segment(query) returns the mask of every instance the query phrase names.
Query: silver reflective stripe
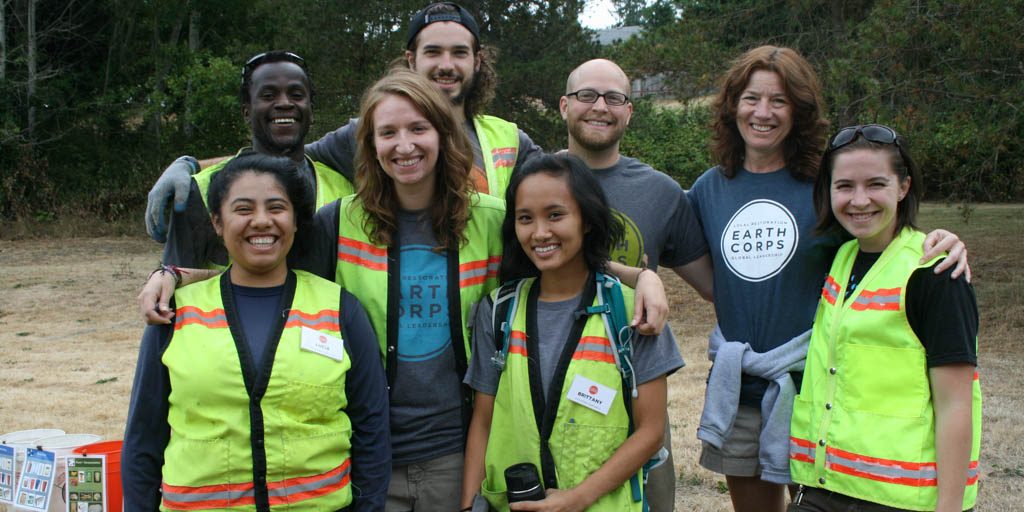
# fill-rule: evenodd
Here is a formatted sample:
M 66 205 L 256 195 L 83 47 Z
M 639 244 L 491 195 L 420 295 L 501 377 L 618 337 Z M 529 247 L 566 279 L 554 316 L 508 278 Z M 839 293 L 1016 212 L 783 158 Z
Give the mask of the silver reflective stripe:
M 792 440 L 790 440 L 790 453 L 804 455 L 812 461 L 814 461 L 816 452 L 815 448 L 811 447 L 806 447 L 799 444 Z
M 880 463 L 851 459 L 839 456 L 829 452 L 826 457 L 827 468 L 833 464 L 838 464 L 859 471 L 887 478 L 896 479 L 900 478 L 913 479 L 933 480 L 937 479 L 937 472 L 935 466 L 926 466 L 916 470 L 912 469 L 905 469 L 892 464 L 888 465 Z
M 280 488 L 269 489 L 269 496 L 274 497 L 286 497 L 292 495 L 316 490 L 337 485 L 341 482 L 349 475 L 351 466 L 347 465 L 344 470 L 333 476 L 319 480 Z
M 253 500 L 254 496 L 254 488 L 250 487 L 245 490 L 222 491 L 218 492 L 192 493 L 178 493 L 169 491 L 165 486 L 162 492 L 164 499 L 175 502 L 181 502 L 188 503 L 209 501 L 216 500 L 224 500 L 235 501 L 243 499 Z
M 595 352 L 609 354 L 613 354 L 610 344 L 592 343 L 588 343 L 580 342 L 577 347 L 577 352 L 584 351 Z
M 490 265 L 460 271 L 460 281 L 471 279 L 478 277 L 486 277 L 490 269 Z
M 322 323 L 331 323 L 338 324 L 339 320 L 336 314 L 325 313 L 319 316 L 311 318 L 304 317 L 297 312 L 292 310 L 289 315 L 287 322 L 295 322 L 300 323 L 306 326 L 312 327 Z
M 202 323 L 226 322 L 226 315 L 221 313 L 213 316 L 204 316 L 198 312 L 194 311 L 187 311 L 183 313 L 179 313 L 177 322 L 180 323 L 191 319 L 195 319 Z
M 340 243 L 338 245 L 338 254 L 345 254 L 351 256 L 360 260 L 364 260 L 368 262 L 383 265 L 387 264 L 387 255 L 377 255 L 371 252 L 361 249 L 356 248 Z
M 866 306 L 873 304 L 877 304 L 881 305 L 888 304 L 899 303 L 900 297 L 898 293 L 894 295 L 878 296 L 867 298 L 860 296 L 856 297 L 855 303 Z

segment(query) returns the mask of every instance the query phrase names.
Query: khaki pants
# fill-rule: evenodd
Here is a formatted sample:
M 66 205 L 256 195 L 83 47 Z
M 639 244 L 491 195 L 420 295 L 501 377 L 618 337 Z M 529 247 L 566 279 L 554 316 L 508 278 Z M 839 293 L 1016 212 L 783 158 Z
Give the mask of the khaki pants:
M 460 510 L 464 456 L 461 452 L 426 461 L 393 468 L 385 508 L 386 512 L 452 512 Z

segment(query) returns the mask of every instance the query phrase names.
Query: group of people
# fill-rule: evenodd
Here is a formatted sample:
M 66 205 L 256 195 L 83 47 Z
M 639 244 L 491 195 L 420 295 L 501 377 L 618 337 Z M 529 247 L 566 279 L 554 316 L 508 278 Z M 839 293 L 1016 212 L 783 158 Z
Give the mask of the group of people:
M 714 305 L 719 320 L 708 344 L 712 367 L 698 435 L 703 443 L 700 465 L 725 476 L 736 511 L 782 511 L 790 483 L 792 510 L 963 510 L 973 507 L 977 491 L 980 403 L 976 366 L 977 309 L 966 278 L 966 251 L 954 234 L 939 230 L 926 237 L 913 226 L 923 184 L 905 139 L 881 124 L 843 128 L 829 142 L 820 87 L 812 67 L 793 49 L 760 46 L 733 61 L 715 101 L 712 150 L 718 163 L 685 192 L 676 181 L 618 150 L 632 113 L 630 80 L 614 62 L 600 59 L 583 63 L 570 74 L 559 107 L 568 131 L 567 151 L 545 155 L 516 124 L 481 113 L 494 92 L 494 66 L 472 14 L 454 3 L 432 4 L 411 18 L 404 58 L 364 93 L 358 117 L 313 143 L 304 144 L 313 115 L 313 83 L 303 58 L 285 51 L 255 55 L 242 68 L 241 105 L 252 132 L 252 147 L 204 169 L 191 156 L 177 159 L 151 190 L 146 229 L 165 246 L 163 266 L 152 274 L 139 298 L 147 320 L 130 404 L 122 458 L 125 510 L 539 510 L 673 510 L 675 493 L 667 413 L 667 377 L 684 366 L 666 317 L 669 312 L 657 267 L 669 267 Z M 175 197 L 169 225 L 163 211 Z

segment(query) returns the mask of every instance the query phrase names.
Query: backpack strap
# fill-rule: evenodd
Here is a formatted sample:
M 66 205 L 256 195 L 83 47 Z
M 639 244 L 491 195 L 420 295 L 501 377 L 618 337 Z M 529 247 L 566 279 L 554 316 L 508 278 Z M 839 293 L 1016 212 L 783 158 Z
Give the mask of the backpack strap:
M 597 297 L 599 304 L 596 308 L 602 315 L 608 336 L 613 345 L 613 354 L 623 382 L 623 390 L 630 390 L 630 393 L 623 396 L 629 423 L 629 433 L 633 433 L 634 425 L 632 409 L 632 400 L 638 396 L 635 380 L 635 371 L 632 361 L 632 346 L 635 330 L 630 326 L 620 281 L 613 276 L 597 273 L 596 278 L 598 289 Z M 657 458 L 649 460 L 643 467 L 642 478 L 635 474 L 629 479 L 633 502 L 643 502 L 642 511 L 647 512 L 649 505 L 641 489 L 646 482 L 648 473 L 659 462 Z
M 525 281 L 521 279 L 503 283 L 494 293 L 492 297 L 492 311 L 493 333 L 496 349 L 495 353 L 491 358 L 492 363 L 499 371 L 503 371 L 505 366 L 509 349 L 512 330 L 512 326 L 519 300 L 519 294 Z

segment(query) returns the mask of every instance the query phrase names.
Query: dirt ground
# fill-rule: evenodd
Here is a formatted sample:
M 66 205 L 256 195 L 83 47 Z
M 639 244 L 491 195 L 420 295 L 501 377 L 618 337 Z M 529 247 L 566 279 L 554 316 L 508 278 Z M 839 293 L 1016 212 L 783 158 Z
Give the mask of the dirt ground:
M 0 433 L 33 428 L 59 428 L 71 433 L 95 433 L 106 439 L 120 439 L 123 430 L 142 327 L 133 300 L 141 283 L 158 262 L 159 246 L 146 238 L 108 237 L 0 241 Z M 671 292 L 672 326 L 688 366 L 670 378 L 669 408 L 672 426 L 679 511 L 715 511 L 731 509 L 723 478 L 698 467 L 699 444 L 695 436 L 709 364 L 705 357 L 706 337 L 714 323 L 714 311 L 671 273 L 661 272 Z M 999 329 L 990 347 L 982 349 L 980 360 L 985 397 L 981 491 L 978 510 L 1021 510 L 1024 496 L 1024 402 L 1019 393 L 1023 355 L 1019 349 L 1022 331 L 1019 324 Z M 976 265 L 976 286 L 984 286 L 985 266 Z M 1021 249 L 1020 230 L 1009 241 Z M 981 262 L 985 251 L 976 250 L 971 256 Z M 1011 271 L 1008 260 L 997 266 Z M 1020 314 L 1020 303 L 1011 306 Z M 1019 218 L 1024 209 L 1011 213 Z

